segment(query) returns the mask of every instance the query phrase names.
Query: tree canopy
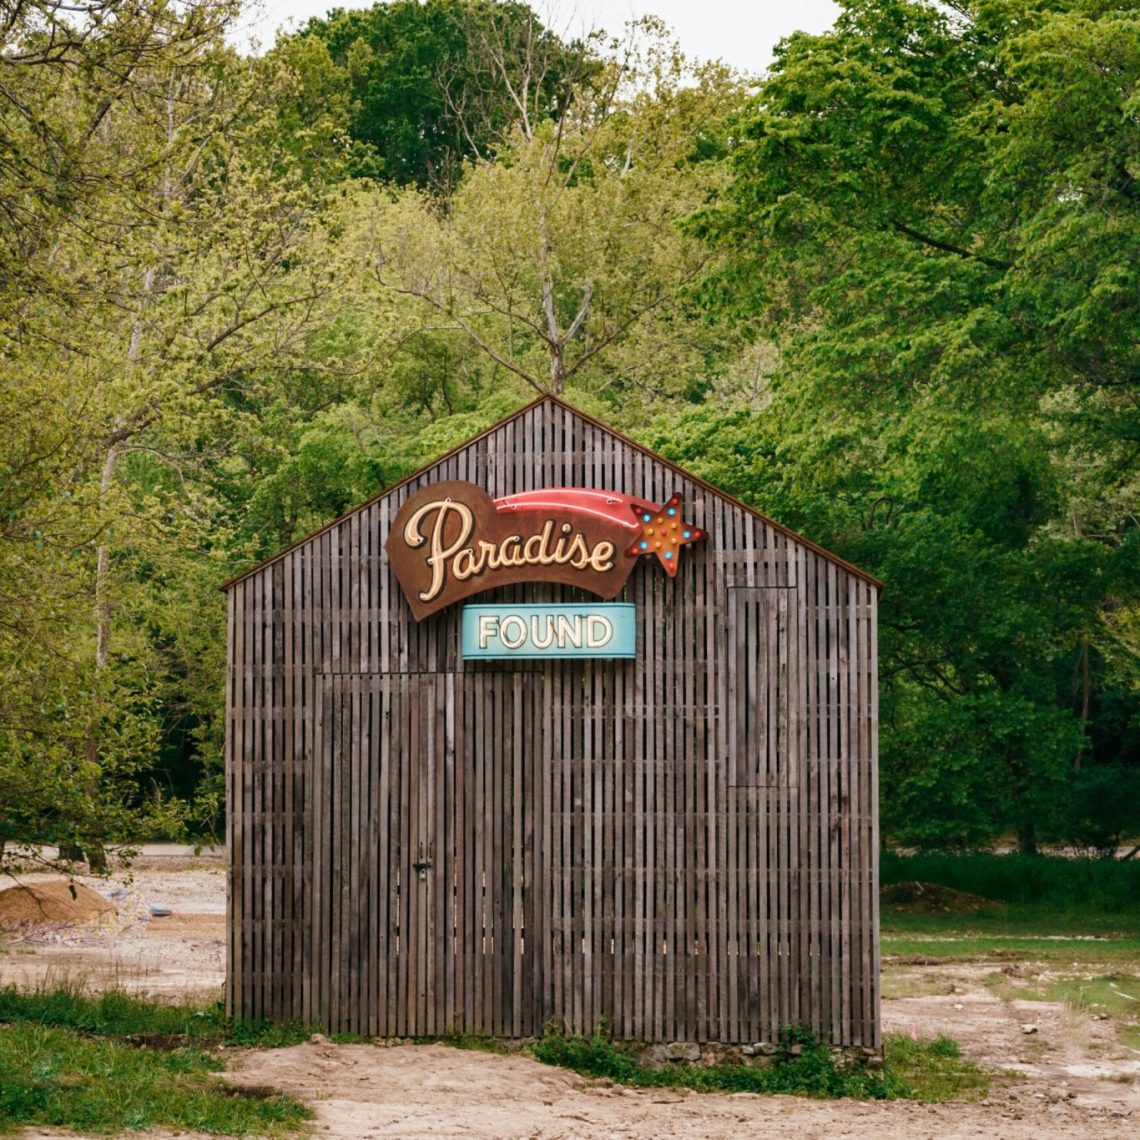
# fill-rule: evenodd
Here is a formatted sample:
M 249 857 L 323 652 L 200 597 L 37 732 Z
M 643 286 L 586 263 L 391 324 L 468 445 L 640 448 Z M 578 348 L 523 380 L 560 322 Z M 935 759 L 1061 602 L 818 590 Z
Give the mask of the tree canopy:
M 560 392 L 882 578 L 882 817 L 890 839 L 931 847 L 984 846 L 1015 834 L 1026 851 L 1052 840 L 1106 852 L 1140 826 L 1140 529 L 1136 520 L 1140 437 L 1140 24 L 1133 5 L 1109 0 L 846 0 L 833 30 L 785 39 L 768 74 L 754 81 L 688 59 L 657 20 L 569 42 L 524 4 L 491 0 L 394 0 L 360 11 L 334 10 L 252 59 L 226 45 L 237 0 L 25 0 L 5 7 L 0 75 L 0 795 L 0 841 L 88 847 L 219 823 L 224 615 L 218 583 L 393 482 L 542 390 Z
M 480 0 L 395 0 L 366 9 L 335 9 L 324 19 L 310 19 L 300 38 L 317 41 L 325 50 L 341 85 L 351 96 L 351 111 L 346 127 L 360 149 L 352 173 L 379 176 L 394 184 L 446 192 L 457 184 L 465 162 L 488 157 L 521 117 L 536 122 L 561 115 L 583 73 L 598 62 L 587 44 L 567 43 L 543 26 L 533 10 L 521 3 Z
M 944 6 L 901 2 L 847 2 L 832 32 L 787 39 L 761 92 L 742 117 L 729 190 L 691 224 L 731 259 L 704 287 L 709 311 L 749 323 L 781 348 L 769 409 L 743 421 L 736 445 L 765 455 L 744 491 L 867 564 L 891 585 L 884 602 L 885 806 L 888 825 L 914 841 L 971 843 L 1015 828 L 1028 848 L 1039 831 L 1065 829 L 1064 805 L 1091 760 L 1120 765 L 1131 757 L 1102 727 L 1134 698 L 1135 673 L 1112 651 L 1124 628 L 1114 617 L 1136 605 L 1137 335 L 1140 325 L 1137 112 L 1140 33 L 1132 4 L 983 2 Z

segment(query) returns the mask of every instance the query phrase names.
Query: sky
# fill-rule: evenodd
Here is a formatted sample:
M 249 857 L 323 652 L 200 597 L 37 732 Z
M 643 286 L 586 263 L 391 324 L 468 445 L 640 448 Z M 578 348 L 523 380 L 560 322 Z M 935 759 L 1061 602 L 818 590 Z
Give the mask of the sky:
M 598 27 L 618 33 L 627 20 L 649 14 L 661 17 L 673 30 L 687 54 L 701 58 L 720 58 L 742 71 L 753 73 L 761 71 L 771 62 L 773 48 L 779 39 L 797 29 L 816 33 L 830 26 L 838 14 L 838 6 L 830 0 L 797 0 L 781 3 L 758 0 L 532 0 L 531 5 L 549 28 L 561 34 L 575 34 Z M 278 28 L 284 25 L 301 26 L 312 16 L 322 16 L 332 7 L 354 8 L 371 7 L 374 0 L 259 0 L 260 12 L 253 7 L 246 13 L 236 42 L 244 46 L 256 39 L 263 47 L 271 45 Z

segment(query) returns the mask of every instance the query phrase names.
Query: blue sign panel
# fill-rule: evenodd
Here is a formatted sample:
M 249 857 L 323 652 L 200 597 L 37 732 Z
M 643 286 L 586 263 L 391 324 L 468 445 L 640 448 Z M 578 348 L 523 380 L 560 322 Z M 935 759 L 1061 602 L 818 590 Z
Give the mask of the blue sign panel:
M 462 608 L 461 645 L 463 659 L 566 658 L 634 658 L 636 654 L 635 605 L 627 603 L 565 605 L 472 605 Z

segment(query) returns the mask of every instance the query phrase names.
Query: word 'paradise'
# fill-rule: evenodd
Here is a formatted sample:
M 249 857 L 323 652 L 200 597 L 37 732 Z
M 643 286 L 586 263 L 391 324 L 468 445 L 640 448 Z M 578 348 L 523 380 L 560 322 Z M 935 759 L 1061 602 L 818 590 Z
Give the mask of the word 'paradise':
M 385 545 L 394 570 L 417 621 L 465 597 L 497 586 L 534 581 L 575 585 L 607 600 L 618 595 L 640 554 L 653 550 L 661 557 L 661 540 L 652 544 L 643 539 L 630 546 L 631 537 L 639 537 L 651 513 L 659 523 L 669 515 L 667 546 L 672 550 L 703 535 L 693 527 L 673 536 L 679 522 L 679 495 L 661 508 L 618 493 L 562 488 L 520 494 L 496 501 L 472 483 L 455 480 L 433 484 L 410 496 L 397 513 Z M 675 573 L 675 560 L 664 564 L 668 573 Z
M 583 533 L 575 533 L 572 522 L 558 524 L 558 538 L 554 538 L 555 522 L 546 519 L 541 531 L 525 539 L 518 533 L 508 535 L 499 542 L 480 539 L 472 545 L 467 545 L 475 527 L 474 512 L 464 504 L 453 500 L 434 500 L 417 509 L 404 526 L 403 537 L 407 546 L 416 548 L 428 543 L 427 563 L 431 570 L 430 585 L 419 594 L 422 601 L 429 602 L 442 592 L 449 573 L 456 581 L 463 581 L 483 573 L 513 567 L 565 565 L 579 571 L 589 569 L 603 573 L 613 568 L 614 543 L 603 539 L 591 548 Z M 459 519 L 459 529 L 450 544 L 445 539 L 448 517 L 452 513 Z

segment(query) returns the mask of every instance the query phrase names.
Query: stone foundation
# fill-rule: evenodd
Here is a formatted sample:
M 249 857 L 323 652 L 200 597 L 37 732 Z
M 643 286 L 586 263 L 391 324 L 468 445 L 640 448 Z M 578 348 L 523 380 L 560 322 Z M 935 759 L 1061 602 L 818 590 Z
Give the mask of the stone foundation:
M 803 1046 L 798 1044 L 786 1046 L 771 1042 L 759 1041 L 749 1045 L 727 1045 L 715 1042 L 673 1042 L 665 1044 L 644 1045 L 637 1049 L 636 1060 L 643 1066 L 661 1068 L 684 1064 L 705 1068 L 723 1065 L 742 1065 L 756 1067 L 766 1067 L 780 1061 L 802 1055 Z M 830 1045 L 829 1049 L 839 1069 L 846 1072 L 858 1069 L 877 1070 L 883 1067 L 883 1048 Z

